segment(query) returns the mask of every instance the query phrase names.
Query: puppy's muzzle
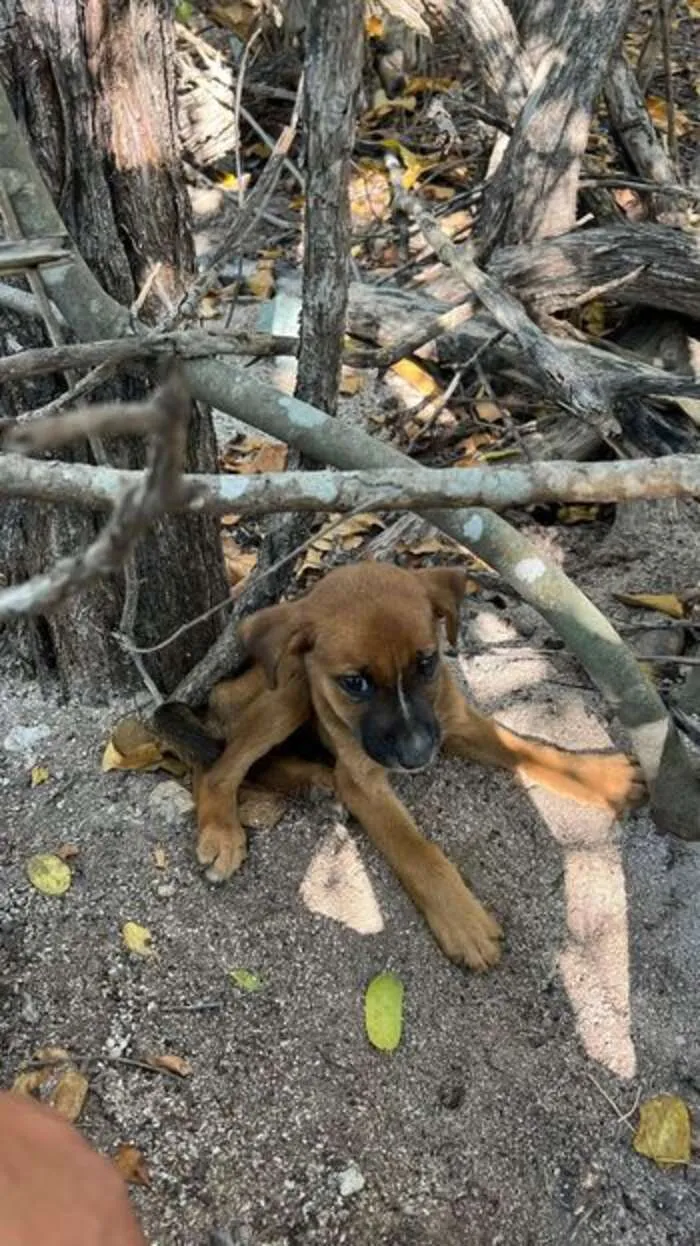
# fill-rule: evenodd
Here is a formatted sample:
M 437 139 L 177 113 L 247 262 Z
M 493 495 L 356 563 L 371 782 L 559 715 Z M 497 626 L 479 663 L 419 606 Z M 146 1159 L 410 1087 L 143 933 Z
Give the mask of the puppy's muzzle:
M 440 743 L 440 731 L 438 722 L 429 705 L 423 702 L 413 708 L 408 720 L 400 710 L 387 707 L 370 707 L 362 721 L 360 734 L 363 747 L 371 758 L 387 769 L 405 771 L 418 771 L 427 767 L 434 759 Z

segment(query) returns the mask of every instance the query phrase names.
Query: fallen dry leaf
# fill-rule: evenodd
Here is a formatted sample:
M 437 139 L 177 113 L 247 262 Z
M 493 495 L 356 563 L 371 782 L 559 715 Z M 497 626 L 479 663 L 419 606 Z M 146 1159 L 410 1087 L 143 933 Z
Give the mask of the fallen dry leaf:
M 50 1072 L 49 1068 L 45 1067 L 40 1069 L 33 1069 L 20 1072 L 15 1078 L 12 1084 L 12 1090 L 16 1093 L 27 1095 L 34 1095 L 40 1088 L 46 1080 Z
M 127 921 L 122 928 L 122 938 L 125 945 L 130 952 L 140 957 L 151 957 L 156 953 L 152 945 L 152 935 L 149 929 L 133 921 Z
M 71 886 L 72 876 L 69 866 L 58 856 L 54 854 L 37 854 L 27 861 L 27 873 L 30 881 L 35 888 L 43 894 L 49 896 L 59 896 L 65 894 Z
M 167 868 L 167 854 L 164 848 L 160 845 L 155 845 L 153 852 L 153 856 L 154 864 L 158 869 L 163 870 Z
M 600 516 L 600 507 L 596 505 L 573 505 L 561 505 L 557 510 L 557 520 L 566 525 L 575 525 L 575 524 L 596 522 Z
M 642 1103 L 639 1110 L 640 1118 L 633 1140 L 633 1147 L 640 1154 L 652 1159 L 661 1167 L 678 1164 L 689 1164 L 691 1156 L 691 1122 L 689 1109 L 683 1100 L 674 1095 L 660 1095 Z
M 49 1101 L 64 1119 L 74 1123 L 78 1120 L 88 1094 L 89 1086 L 87 1078 L 74 1067 L 67 1067 L 60 1075 L 56 1084 L 49 1097 Z
M 69 1053 L 63 1048 L 48 1046 L 36 1051 L 33 1056 L 34 1063 L 42 1063 L 43 1067 L 26 1070 L 18 1074 L 14 1080 L 12 1089 L 17 1093 L 39 1097 L 42 1101 L 50 1104 L 65 1119 L 73 1123 L 77 1121 L 83 1108 L 89 1089 L 87 1078 L 75 1067 Z
M 269 299 L 273 296 L 275 289 L 274 260 L 266 259 L 260 259 L 256 269 L 246 280 L 246 285 L 250 294 L 259 299 Z
M 172 1053 L 165 1053 L 163 1054 L 148 1056 L 147 1062 L 154 1067 L 166 1070 L 183 1078 L 191 1077 L 193 1069 L 189 1062 L 182 1057 Z
M 343 826 L 338 825 L 322 842 L 309 864 L 300 887 L 300 896 L 310 911 L 338 922 L 362 934 L 378 934 L 384 927 L 383 918 L 370 880 L 356 845 Z
M 257 559 L 257 552 L 249 550 L 243 550 L 229 533 L 223 533 L 221 538 L 226 572 L 229 584 L 236 585 L 246 578 L 256 565 Z
M 136 718 L 126 718 L 119 722 L 105 748 L 102 758 L 101 767 L 104 772 L 112 770 L 142 770 L 147 771 L 163 769 L 177 777 L 187 774 L 188 767 L 179 759 L 164 751 L 163 746 L 146 725 Z
M 118 1147 L 114 1157 L 114 1162 L 124 1180 L 129 1184 L 148 1187 L 151 1181 L 149 1170 L 144 1156 L 138 1147 L 131 1144 L 122 1143 Z
M 504 416 L 504 412 L 498 404 L 492 401 L 484 399 L 479 399 L 474 404 L 475 411 L 480 421 L 487 423 L 492 423 L 502 420 Z
M 348 366 L 343 366 L 341 374 L 340 387 L 340 393 L 346 396 L 352 396 L 358 393 L 363 387 L 365 383 L 365 376 L 361 371 L 353 369 Z
M 371 1044 L 379 1050 L 389 1052 L 395 1051 L 401 1040 L 403 1024 L 403 1005 L 404 987 L 400 979 L 392 973 L 382 973 L 371 980 L 365 994 L 365 1025 L 367 1036 Z
M 46 782 L 50 777 L 48 768 L 41 765 L 35 765 L 31 771 L 31 786 L 35 787 Z
M 65 862 L 73 859 L 79 855 L 80 849 L 75 844 L 69 843 L 62 843 L 56 851 L 56 856 Z
M 667 101 L 662 97 L 652 95 L 646 97 L 645 104 L 648 112 L 655 126 L 660 129 L 668 130 L 668 108 Z M 676 108 L 674 116 L 674 127 L 676 135 L 683 136 L 691 130 L 693 124 L 690 117 L 680 109 Z
M 634 607 L 657 611 L 675 619 L 682 619 L 686 617 L 687 611 L 687 606 L 678 595 L 670 593 L 664 594 L 652 594 L 642 593 L 638 594 L 614 593 L 615 598 L 623 604 Z
M 287 457 L 287 448 L 283 443 L 264 440 L 252 437 L 245 437 L 228 444 L 223 454 L 220 465 L 226 471 L 241 474 L 254 474 L 285 471 Z
M 388 175 L 382 166 L 360 161 L 359 170 L 351 177 L 349 187 L 349 198 L 352 220 L 354 228 L 374 224 L 385 219 L 388 215 L 391 202 L 391 190 Z

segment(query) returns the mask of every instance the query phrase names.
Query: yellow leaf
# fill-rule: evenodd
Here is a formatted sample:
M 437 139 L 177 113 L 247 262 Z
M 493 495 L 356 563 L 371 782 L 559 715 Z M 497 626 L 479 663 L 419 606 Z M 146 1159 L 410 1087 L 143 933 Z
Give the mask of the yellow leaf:
M 255 272 L 248 277 L 246 283 L 249 292 L 256 297 L 262 299 L 268 299 L 272 297 L 275 289 L 274 262 L 270 260 L 261 260 Z
M 583 308 L 581 312 L 581 322 L 584 329 L 592 336 L 598 337 L 602 336 L 606 326 L 606 306 L 602 300 L 594 300 Z
M 124 1180 L 129 1184 L 141 1186 L 149 1186 L 151 1179 L 143 1153 L 135 1146 L 130 1144 L 120 1144 L 114 1157 L 114 1162 Z
M 367 988 L 365 995 L 365 1024 L 367 1036 L 371 1044 L 379 1050 L 390 1052 L 395 1050 L 401 1041 L 403 1018 L 403 1003 L 404 987 L 400 979 L 391 973 L 383 973 L 372 979 Z
M 163 1069 L 184 1078 L 190 1077 L 193 1071 L 192 1067 L 187 1060 L 182 1057 L 172 1053 L 165 1053 L 160 1055 L 153 1055 L 148 1058 L 148 1063 L 154 1067 Z
M 349 202 L 354 225 L 365 224 L 373 224 L 384 219 L 388 212 L 391 201 L 391 192 L 389 178 L 383 167 L 377 168 L 373 165 L 363 162 L 355 175 L 351 177 L 349 188 Z
M 31 786 L 35 787 L 46 782 L 50 776 L 49 771 L 46 767 L 39 765 L 35 765 L 31 771 Z
M 443 93 L 448 91 L 453 87 L 459 84 L 457 79 L 442 77 L 434 77 L 417 76 L 409 78 L 406 85 L 407 89 L 411 94 L 418 94 L 428 92 Z
M 599 517 L 599 507 L 595 505 L 565 505 L 559 507 L 557 511 L 557 518 L 559 522 L 568 525 L 573 525 L 581 523 L 589 523 L 597 521 Z
M 689 1164 L 691 1156 L 691 1122 L 688 1107 L 681 1098 L 671 1095 L 659 1095 L 641 1104 L 639 1124 L 633 1139 L 634 1149 L 640 1154 L 652 1159 L 660 1166 L 675 1164 Z
M 694 19 L 700 19 L 700 0 L 686 0 L 689 16 Z
M 253 551 L 244 551 L 228 533 L 223 533 L 222 538 L 222 546 L 227 577 L 231 585 L 235 585 L 245 579 L 257 562 L 257 553 Z
M 62 1072 L 55 1087 L 50 1096 L 49 1101 L 59 1114 L 72 1123 L 78 1120 L 88 1094 L 89 1084 L 83 1074 L 73 1067 L 69 1067 Z
M 371 14 L 365 18 L 365 32 L 368 38 L 381 38 L 384 32 L 384 22 L 377 14 Z
M 422 398 L 437 397 L 441 392 L 440 387 L 430 373 L 412 359 L 404 358 L 391 366 L 390 372 L 418 393 Z
M 340 393 L 347 396 L 352 396 L 358 393 L 363 387 L 365 382 L 365 378 L 362 372 L 347 367 L 343 367 L 341 375 L 340 388 Z
M 128 950 L 134 954 L 143 957 L 152 957 L 155 953 L 152 944 L 152 935 L 149 929 L 135 922 L 129 921 L 122 926 L 122 939 Z
M 218 185 L 227 190 L 232 191 L 236 191 L 240 188 L 246 190 L 251 180 L 250 174 L 243 174 L 240 184 L 236 175 L 231 172 L 227 172 L 218 179 Z
M 187 766 L 178 759 L 163 752 L 162 746 L 146 725 L 134 718 L 126 718 L 117 725 L 104 751 L 100 767 L 105 772 L 113 770 L 148 770 L 163 769 L 177 776 L 187 773 Z
M 39 1090 L 50 1074 L 50 1070 L 46 1067 L 41 1069 L 34 1069 L 21 1072 L 15 1077 L 12 1086 L 12 1090 L 16 1093 L 27 1096 L 34 1095 L 37 1090 Z
M 615 598 L 623 604 L 633 607 L 657 611 L 675 619 L 685 619 L 687 612 L 686 604 L 675 594 L 637 594 L 615 593 Z
M 27 864 L 27 872 L 30 881 L 35 888 L 44 894 L 50 896 L 59 896 L 65 894 L 70 887 L 72 879 L 71 871 L 67 864 L 56 855 L 52 854 L 39 854 L 31 857 Z

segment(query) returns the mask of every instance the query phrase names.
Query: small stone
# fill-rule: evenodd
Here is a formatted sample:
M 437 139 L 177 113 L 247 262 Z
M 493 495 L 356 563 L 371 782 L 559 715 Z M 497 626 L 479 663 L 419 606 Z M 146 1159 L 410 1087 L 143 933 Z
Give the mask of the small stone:
M 171 883 L 162 883 L 155 886 L 155 894 L 161 899 L 167 899 L 171 898 L 175 895 L 176 889 L 175 884 Z
M 365 1187 L 365 1178 L 356 1164 L 352 1161 L 346 1168 L 339 1173 L 337 1178 L 339 1193 L 342 1198 L 348 1198 L 360 1192 Z
M 194 809 L 194 800 L 191 793 L 174 780 L 167 780 L 160 783 L 154 788 L 149 797 L 149 808 L 153 814 L 169 823 L 177 825 L 189 821 Z

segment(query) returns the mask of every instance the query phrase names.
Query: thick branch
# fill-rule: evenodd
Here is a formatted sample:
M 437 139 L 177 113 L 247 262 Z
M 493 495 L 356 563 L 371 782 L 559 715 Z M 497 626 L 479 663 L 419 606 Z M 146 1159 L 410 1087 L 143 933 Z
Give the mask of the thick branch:
M 253 515 L 289 511 L 351 512 L 360 508 L 397 510 L 448 507 L 484 506 L 496 510 L 547 502 L 604 503 L 673 497 L 700 497 L 700 456 L 678 455 L 655 459 L 627 460 L 589 464 L 561 461 L 539 462 L 519 466 L 454 468 L 438 470 L 414 467 L 337 472 L 321 471 L 219 476 L 191 474 L 183 477 L 183 493 L 171 493 L 170 506 L 174 509 Z M 0 455 L 0 496 L 21 497 L 56 503 L 74 502 L 98 510 L 118 505 L 140 480 L 140 472 L 75 463 L 37 461 L 13 454 Z M 151 413 L 144 407 L 139 421 L 127 422 L 132 433 L 153 425 Z

